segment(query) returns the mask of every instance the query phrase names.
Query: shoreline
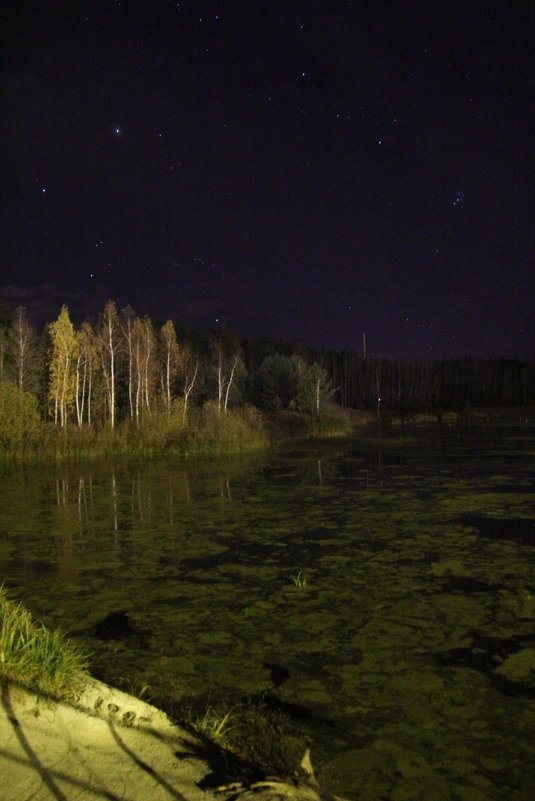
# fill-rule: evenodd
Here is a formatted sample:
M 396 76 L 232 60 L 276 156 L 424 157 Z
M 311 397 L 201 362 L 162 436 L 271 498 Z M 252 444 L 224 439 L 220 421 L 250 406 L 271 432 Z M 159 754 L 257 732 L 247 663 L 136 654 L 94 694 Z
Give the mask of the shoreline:
M 254 797 L 315 801 L 337 798 L 322 792 L 315 781 L 307 751 L 302 762 L 303 779 L 266 777 L 251 781 L 245 780 L 227 766 L 226 776 L 215 758 L 217 747 L 175 723 L 161 710 L 144 701 L 88 676 L 82 688 L 69 700 L 57 700 L 7 681 L 1 683 L 2 702 L 0 706 L 0 766 L 4 788 L 10 788 L 6 801 L 88 801 L 92 799 L 107 799 L 111 801 L 194 801 Z

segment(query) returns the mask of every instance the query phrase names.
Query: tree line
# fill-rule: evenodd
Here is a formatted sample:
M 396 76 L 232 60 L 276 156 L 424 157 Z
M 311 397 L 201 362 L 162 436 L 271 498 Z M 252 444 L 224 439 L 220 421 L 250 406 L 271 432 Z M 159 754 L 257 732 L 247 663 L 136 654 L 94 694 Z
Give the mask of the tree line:
M 197 407 L 212 401 L 219 415 L 246 402 L 266 411 L 294 409 L 320 414 L 332 400 L 344 407 L 398 412 L 428 410 L 440 415 L 445 410 L 458 410 L 479 406 L 535 405 L 535 365 L 515 359 L 454 359 L 424 362 L 361 357 L 352 350 L 333 351 L 308 349 L 297 340 L 289 342 L 252 337 L 241 339 L 224 329 L 210 332 L 191 331 L 185 324 L 176 325 L 171 319 L 157 327 L 148 316 L 138 316 L 130 306 L 119 311 L 110 299 L 94 324 L 87 320 L 75 328 L 66 305 L 62 307 L 56 320 L 46 325 L 39 336 L 23 306 L 12 312 L 0 307 L 0 382 L 9 381 L 36 397 L 41 416 L 61 428 L 72 422 L 79 427 L 107 424 L 114 429 L 118 420 L 128 419 L 138 429 L 156 411 L 185 423 L 192 403 Z
M 246 402 L 268 411 L 291 408 L 320 413 L 334 393 L 327 371 L 317 362 L 308 362 L 297 354 L 285 355 L 272 350 L 263 357 L 257 369 L 248 371 L 245 361 L 246 349 L 240 339 L 224 330 L 201 335 L 181 325 L 178 332 L 172 319 L 157 328 L 148 316 L 139 317 L 130 306 L 119 311 L 110 299 L 94 324 L 87 320 L 75 328 L 66 305 L 62 307 L 56 320 L 46 325 L 40 337 L 23 307 L 17 307 L 10 321 L 0 325 L 0 382 L 10 382 L 37 398 L 43 417 L 62 429 L 72 422 L 79 427 L 107 423 L 114 430 L 118 420 L 129 419 L 134 427 L 140 427 L 156 411 L 185 424 L 192 401 L 199 405 L 211 400 L 220 415 Z
M 359 357 L 353 350 L 323 354 L 322 363 L 329 364 L 329 372 L 334 384 L 338 389 L 337 398 L 342 405 L 357 408 L 373 408 L 379 403 L 383 408 L 395 411 L 429 410 L 440 415 L 443 410 L 463 411 L 472 407 L 534 405 L 535 401 L 535 364 L 523 362 L 516 358 L 452 359 L 421 362 L 413 360 L 397 360 Z

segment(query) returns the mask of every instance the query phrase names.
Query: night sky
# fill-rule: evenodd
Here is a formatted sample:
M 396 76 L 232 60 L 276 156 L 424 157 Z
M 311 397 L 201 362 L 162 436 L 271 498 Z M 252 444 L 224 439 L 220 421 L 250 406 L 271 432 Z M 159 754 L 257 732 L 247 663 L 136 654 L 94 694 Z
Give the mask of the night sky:
M 25 305 L 36 324 L 55 319 L 65 301 L 75 322 L 99 313 L 108 297 L 162 323 L 168 316 L 202 329 L 224 324 L 242 335 L 299 338 L 308 346 L 358 349 L 365 331 L 369 355 L 427 358 L 516 355 L 531 360 L 535 355 L 534 180 L 534 5 L 530 2 L 358 2 L 354 0 L 215 0 L 91 2 L 16 2 L 2 2 L 1 230 L 0 297 L 12 306 Z

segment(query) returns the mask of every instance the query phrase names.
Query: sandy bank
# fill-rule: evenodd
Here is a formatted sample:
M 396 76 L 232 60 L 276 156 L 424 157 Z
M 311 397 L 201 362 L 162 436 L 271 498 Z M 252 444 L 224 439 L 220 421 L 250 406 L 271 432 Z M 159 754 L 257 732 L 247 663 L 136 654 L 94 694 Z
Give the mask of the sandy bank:
M 200 789 L 208 784 L 212 770 L 204 745 L 188 732 L 170 721 L 166 714 L 147 703 L 89 677 L 83 691 L 71 702 L 57 702 L 12 685 L 3 685 L 0 709 L 0 798 L 4 801 L 85 801 L 96 799 L 111 801 L 191 801 L 255 797 L 306 799 L 318 801 L 320 794 L 313 786 L 275 781 L 258 783 L 249 788 L 238 785 L 225 788 Z

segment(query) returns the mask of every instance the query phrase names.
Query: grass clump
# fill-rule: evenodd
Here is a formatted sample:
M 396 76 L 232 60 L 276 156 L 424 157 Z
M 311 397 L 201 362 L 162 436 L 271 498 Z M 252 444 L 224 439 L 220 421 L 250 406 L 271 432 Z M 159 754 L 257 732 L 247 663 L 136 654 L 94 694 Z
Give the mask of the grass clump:
M 192 709 L 182 709 L 182 717 L 195 731 L 234 755 L 241 761 L 267 774 L 277 775 L 282 777 L 295 775 L 298 771 L 300 762 L 308 742 L 288 716 L 278 709 L 270 707 L 263 699 L 251 698 L 230 706 L 222 704 L 208 705 L 201 711 Z
M 235 707 L 233 707 L 226 711 L 219 710 L 212 705 L 208 705 L 202 713 L 194 715 L 192 714 L 189 721 L 190 725 L 199 733 L 203 734 L 207 738 L 223 746 L 228 742 L 230 731 L 233 725 L 232 721 Z
M 308 585 L 308 581 L 307 576 L 302 573 L 300 570 L 296 575 L 292 576 L 292 581 L 296 589 L 303 590 Z
M 27 687 L 44 692 L 55 697 L 65 697 L 75 692 L 82 683 L 87 661 L 82 651 L 70 643 L 59 629 L 51 631 L 33 617 L 22 605 L 11 600 L 2 585 L 0 591 L 0 680 L 10 680 Z

